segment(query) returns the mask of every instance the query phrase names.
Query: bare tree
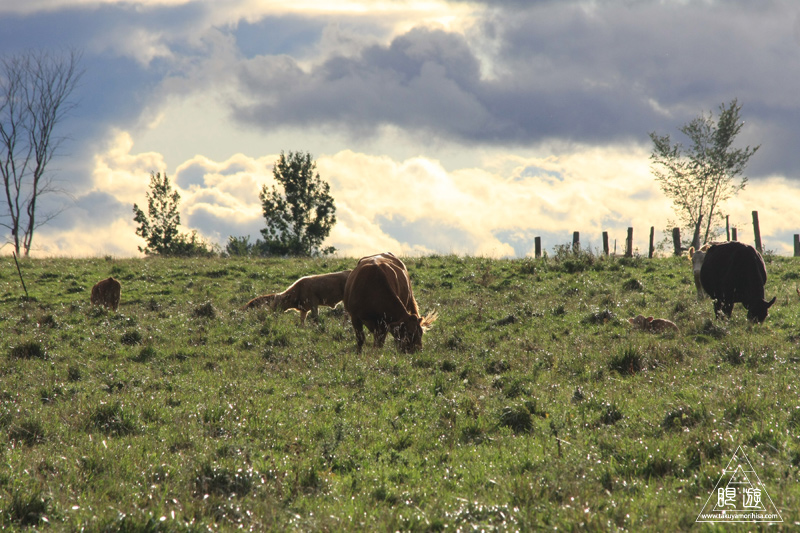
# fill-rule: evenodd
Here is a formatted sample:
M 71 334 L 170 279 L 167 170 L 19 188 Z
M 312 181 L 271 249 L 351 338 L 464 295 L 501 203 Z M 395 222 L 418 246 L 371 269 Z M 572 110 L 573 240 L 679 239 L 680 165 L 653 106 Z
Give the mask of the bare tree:
M 53 219 L 58 213 L 38 213 L 39 202 L 45 194 L 60 192 L 49 175 L 45 174 L 46 167 L 57 152 L 64 138 L 55 135 L 56 128 L 77 104 L 69 99 L 83 73 L 79 66 L 81 54 L 74 50 L 59 54 L 43 51 L 27 51 L 0 58 L 0 175 L 3 181 L 4 205 L 0 204 L 0 225 L 9 230 L 9 240 L 17 254 L 29 255 L 35 230 Z

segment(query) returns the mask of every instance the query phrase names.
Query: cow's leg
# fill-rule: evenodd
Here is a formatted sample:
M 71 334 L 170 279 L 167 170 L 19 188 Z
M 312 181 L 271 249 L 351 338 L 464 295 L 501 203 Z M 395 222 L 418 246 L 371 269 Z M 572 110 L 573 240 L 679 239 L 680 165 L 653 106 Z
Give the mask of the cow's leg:
M 714 314 L 716 318 L 720 318 L 720 311 L 722 307 L 722 303 L 719 299 L 715 299 L 713 303 L 714 309 Z
M 311 308 L 310 313 L 311 318 L 315 320 L 316 321 L 318 321 L 319 314 L 318 312 L 318 308 L 319 307 L 315 306 Z
M 308 310 L 302 309 L 300 311 L 300 325 L 303 326 L 305 325 L 305 320 L 308 313 Z
M 352 316 L 351 319 L 352 325 L 355 332 L 357 343 L 357 353 L 361 354 L 365 339 L 365 334 L 363 330 L 363 324 L 361 320 L 354 316 Z
M 374 333 L 374 344 L 376 348 L 382 348 L 385 342 L 386 337 L 388 332 L 388 330 L 385 325 L 381 324 L 376 329 Z
M 731 317 L 734 304 L 733 302 L 727 302 L 722 305 L 722 307 L 723 313 L 729 318 Z

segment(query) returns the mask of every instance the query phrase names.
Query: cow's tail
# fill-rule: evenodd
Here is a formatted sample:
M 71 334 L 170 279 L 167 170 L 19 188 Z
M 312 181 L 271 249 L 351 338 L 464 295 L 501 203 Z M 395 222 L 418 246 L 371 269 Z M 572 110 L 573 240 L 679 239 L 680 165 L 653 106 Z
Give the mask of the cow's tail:
M 439 315 L 437 310 L 434 310 L 426 315 L 422 320 L 421 324 L 422 330 L 427 330 L 431 328 L 433 324 L 437 319 Z

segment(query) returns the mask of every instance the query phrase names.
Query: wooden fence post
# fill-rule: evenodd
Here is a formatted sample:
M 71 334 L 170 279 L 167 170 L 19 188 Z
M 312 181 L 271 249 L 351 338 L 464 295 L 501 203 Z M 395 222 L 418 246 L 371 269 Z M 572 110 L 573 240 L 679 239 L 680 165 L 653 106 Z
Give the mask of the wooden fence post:
M 672 229 L 673 244 L 674 248 L 674 256 L 680 256 L 682 252 L 682 249 L 680 237 L 680 230 L 677 226 Z
M 609 256 L 609 240 L 608 233 L 607 231 L 603 231 L 602 235 L 603 245 L 603 252 L 605 256 Z
M 754 234 L 755 244 L 756 249 L 759 253 L 763 253 L 762 250 L 762 244 L 761 240 L 759 223 L 758 218 L 758 212 L 753 210 L 752 214 L 754 230 Z
M 653 226 L 651 226 L 650 231 L 649 247 L 648 258 L 653 258 L 654 252 L 654 232 L 655 230 Z
M 541 258 L 542 253 L 541 246 L 541 237 L 537 236 L 535 238 L 535 258 Z
M 731 240 L 733 241 L 737 241 L 738 239 L 737 233 L 737 229 L 736 227 L 732 227 L 731 230 Z
M 580 239 L 578 230 L 573 232 L 573 236 L 572 247 L 573 253 L 578 253 L 580 250 Z
M 794 257 L 800 257 L 800 234 L 794 234 Z
M 632 257 L 633 249 L 632 240 L 633 242 L 633 228 L 629 227 L 627 231 L 626 247 L 625 254 L 626 257 Z

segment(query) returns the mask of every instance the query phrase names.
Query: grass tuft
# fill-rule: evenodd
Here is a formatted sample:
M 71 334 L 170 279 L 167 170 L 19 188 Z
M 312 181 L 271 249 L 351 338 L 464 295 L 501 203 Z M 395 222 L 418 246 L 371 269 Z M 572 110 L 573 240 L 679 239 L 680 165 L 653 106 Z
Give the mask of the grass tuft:
M 637 347 L 629 345 L 621 350 L 610 359 L 609 364 L 609 369 L 617 372 L 622 375 L 633 375 L 639 373 L 644 367 L 644 359 Z
M 35 341 L 31 341 L 12 347 L 9 353 L 9 357 L 13 359 L 47 359 L 47 353 L 40 343 Z
M 124 436 L 131 435 L 137 432 L 137 424 L 135 416 L 128 410 L 124 409 L 123 405 L 117 401 L 110 403 L 103 403 L 96 407 L 90 416 L 88 422 L 89 429 L 95 429 L 112 436 Z
M 16 525 L 24 527 L 34 527 L 40 525 L 45 520 L 49 510 L 50 500 L 44 496 L 41 490 L 36 489 L 29 492 L 22 490 L 17 490 L 13 492 L 10 499 L 4 509 L 3 516 L 3 521 L 8 525 Z

